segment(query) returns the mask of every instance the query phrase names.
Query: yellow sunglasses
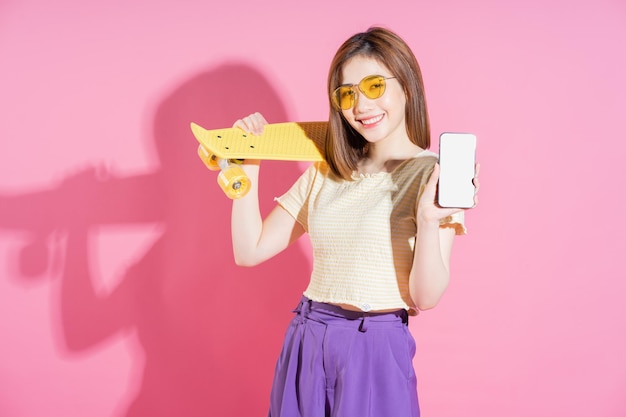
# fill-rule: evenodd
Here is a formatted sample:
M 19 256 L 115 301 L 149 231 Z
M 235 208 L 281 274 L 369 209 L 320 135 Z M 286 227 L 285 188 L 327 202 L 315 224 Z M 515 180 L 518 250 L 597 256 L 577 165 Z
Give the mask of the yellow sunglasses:
M 347 110 L 353 107 L 358 89 L 363 95 L 370 99 L 376 99 L 380 97 L 384 94 L 386 87 L 386 80 L 397 78 L 395 77 L 386 77 L 379 75 L 371 75 L 364 78 L 357 84 L 350 84 L 342 85 L 333 91 L 331 98 L 333 103 L 338 109 Z

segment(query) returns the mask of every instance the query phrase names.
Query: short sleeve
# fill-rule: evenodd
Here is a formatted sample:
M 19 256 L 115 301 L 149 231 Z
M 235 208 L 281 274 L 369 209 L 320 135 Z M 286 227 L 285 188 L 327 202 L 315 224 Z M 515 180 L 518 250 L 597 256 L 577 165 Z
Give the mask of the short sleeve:
M 308 212 L 307 203 L 312 187 L 315 178 L 319 170 L 318 164 L 312 164 L 296 181 L 288 191 L 281 196 L 275 198 L 274 200 L 302 225 L 308 233 Z
M 461 211 L 451 215 L 440 220 L 440 228 L 453 228 L 456 235 L 464 235 L 468 232 L 465 226 L 464 211 Z

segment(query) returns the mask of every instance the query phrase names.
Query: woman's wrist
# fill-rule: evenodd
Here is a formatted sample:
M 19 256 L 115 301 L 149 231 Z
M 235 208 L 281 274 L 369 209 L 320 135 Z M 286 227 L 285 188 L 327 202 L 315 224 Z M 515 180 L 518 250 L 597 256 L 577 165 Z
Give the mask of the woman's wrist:
M 431 229 L 438 229 L 440 224 L 439 219 L 435 219 L 419 218 L 417 222 L 418 230 Z

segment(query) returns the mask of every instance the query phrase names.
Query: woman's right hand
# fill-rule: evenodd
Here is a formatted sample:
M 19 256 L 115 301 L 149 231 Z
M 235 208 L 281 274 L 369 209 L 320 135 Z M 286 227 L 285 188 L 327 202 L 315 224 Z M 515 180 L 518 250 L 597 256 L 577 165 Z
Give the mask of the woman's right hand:
M 238 127 L 246 132 L 250 133 L 254 135 L 258 135 L 262 134 L 264 130 L 264 126 L 268 123 L 262 114 L 258 112 L 256 112 L 241 119 L 238 119 L 233 125 L 234 128 Z M 260 160 L 252 159 L 247 159 L 243 161 L 243 165 L 260 165 Z
M 262 134 L 264 130 L 264 126 L 268 123 L 262 114 L 256 112 L 238 120 L 234 123 L 233 127 L 238 127 L 247 132 L 256 135 Z

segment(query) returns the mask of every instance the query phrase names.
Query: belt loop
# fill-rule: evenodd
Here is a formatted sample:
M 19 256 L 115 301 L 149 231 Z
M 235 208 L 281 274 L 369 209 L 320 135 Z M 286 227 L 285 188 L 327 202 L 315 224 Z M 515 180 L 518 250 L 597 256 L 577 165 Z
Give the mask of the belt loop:
M 304 301 L 302 300 L 301 300 L 298 305 L 293 311 L 292 309 L 292 313 L 295 313 L 300 314 L 302 311 Z
M 403 309 L 402 311 L 401 309 L 401 314 L 402 322 L 407 326 L 408 326 L 409 320 L 409 315 L 407 310 Z
M 292 312 L 298 314 L 296 315 L 300 316 L 301 320 L 307 319 L 311 308 L 311 303 L 313 302 L 309 299 L 303 297 L 302 299 L 296 308 Z
M 363 333 L 367 331 L 368 327 L 368 325 L 367 321 L 368 317 L 366 314 L 363 314 L 360 325 L 358 330 Z
M 312 300 L 308 299 L 304 300 L 303 301 L 302 310 L 301 314 L 306 318 L 308 318 L 311 308 Z

